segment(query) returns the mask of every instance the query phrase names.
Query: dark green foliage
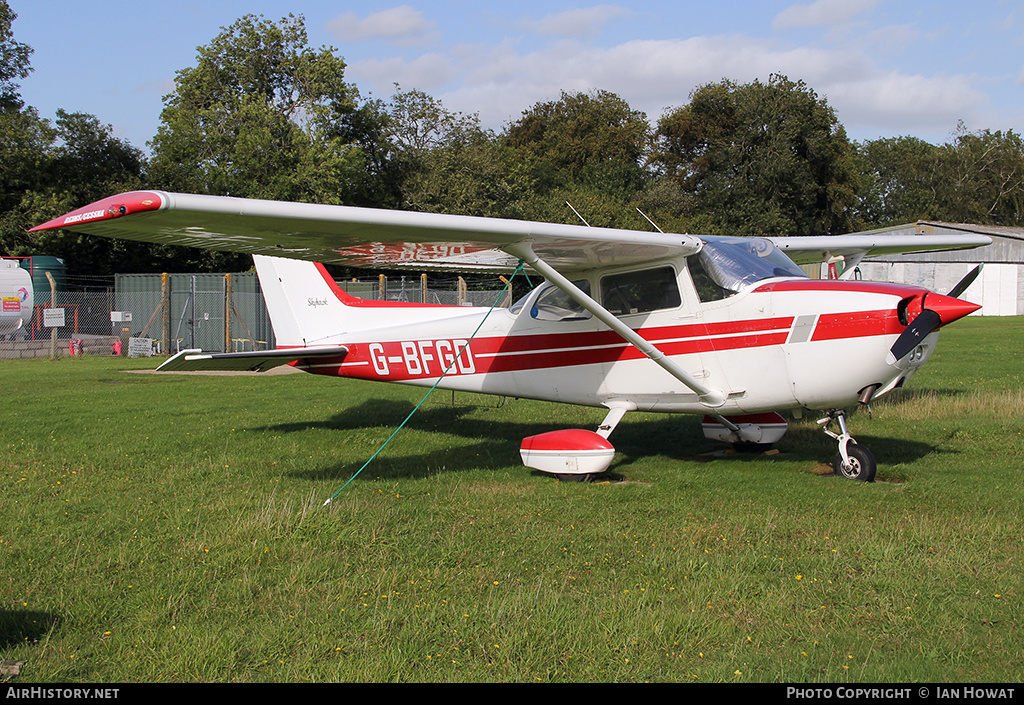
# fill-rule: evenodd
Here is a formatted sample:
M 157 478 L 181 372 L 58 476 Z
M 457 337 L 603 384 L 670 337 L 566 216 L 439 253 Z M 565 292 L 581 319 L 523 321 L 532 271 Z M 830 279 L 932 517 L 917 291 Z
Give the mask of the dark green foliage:
M 852 147 L 830 106 L 803 82 L 795 82 L 774 74 L 766 85 L 758 81 L 742 86 L 727 80 L 697 88 L 689 104 L 662 117 L 657 127 L 657 145 L 650 162 L 665 178 L 675 181 L 685 196 L 685 212 L 691 216 L 707 215 L 718 231 L 744 235 L 815 235 L 843 233 L 851 227 L 850 211 L 855 201 L 856 181 Z
M 207 45 L 198 49 L 197 66 L 179 70 L 174 93 L 168 96 L 158 132 L 152 143 L 153 158 L 149 174 L 152 185 L 172 190 L 267 199 L 342 203 L 362 170 L 362 155 L 337 139 L 334 125 L 356 111 L 356 90 L 343 81 L 345 65 L 331 48 L 309 49 L 303 19 L 290 16 L 275 24 L 250 14 L 238 20 Z
M 961 124 L 952 142 L 937 147 L 912 137 L 905 137 L 868 141 L 858 146 L 857 157 L 862 180 L 857 215 L 864 224 L 879 226 L 911 222 L 922 219 L 1010 226 L 1024 223 L 1024 143 L 1018 133 L 986 130 L 970 132 Z
M 595 91 L 591 93 L 562 93 L 560 100 L 538 103 L 524 113 L 520 119 L 510 125 L 505 135 L 505 142 L 515 150 L 517 159 L 523 161 L 529 170 L 537 192 L 542 193 L 574 185 L 597 186 L 615 195 L 635 193 L 645 183 L 646 175 L 642 167 L 648 144 L 649 125 L 643 112 L 633 111 L 621 97 L 605 91 Z
M 1019 134 L 1011 130 L 1005 132 L 984 130 L 969 133 L 961 126 L 954 141 L 943 147 L 942 202 L 946 207 L 940 216 L 947 220 L 1009 226 L 1024 224 L 1024 144 Z
M 17 17 L 6 0 L 0 0 L 0 110 L 19 109 L 22 105 L 18 89 L 17 79 L 27 78 L 31 70 L 29 60 L 32 50 L 28 45 L 13 40 L 12 23 Z
M 389 138 L 397 168 L 401 175 L 402 207 L 414 210 L 480 216 L 508 216 L 515 196 L 501 146 L 492 132 L 481 127 L 478 116 L 452 112 L 446 109 L 440 101 L 420 91 L 397 91 L 387 106 Z
M 942 156 L 942 149 L 914 137 L 900 137 L 867 141 L 857 146 L 857 161 L 861 179 L 861 191 L 856 213 L 861 222 L 880 227 L 911 222 L 921 219 L 935 218 L 939 211 L 939 173 Z

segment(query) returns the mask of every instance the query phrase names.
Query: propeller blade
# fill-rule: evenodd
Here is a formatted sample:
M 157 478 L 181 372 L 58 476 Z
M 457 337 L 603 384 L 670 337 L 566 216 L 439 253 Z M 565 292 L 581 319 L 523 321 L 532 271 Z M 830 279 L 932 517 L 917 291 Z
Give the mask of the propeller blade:
M 980 305 L 959 299 L 951 295 L 942 295 L 934 293 L 926 293 L 921 303 L 923 310 L 898 337 L 887 355 L 887 364 L 894 364 L 905 356 L 920 344 L 923 339 L 940 326 L 951 323 L 981 308 Z M 953 290 L 958 293 L 967 288 L 977 275 L 980 266 L 965 277 Z
M 887 364 L 894 364 L 915 349 L 925 337 L 937 328 L 943 322 L 938 313 L 925 308 L 900 335 L 891 348 L 887 358 Z
M 954 298 L 958 298 L 975 280 L 981 271 L 983 265 L 979 264 L 966 275 L 947 295 Z

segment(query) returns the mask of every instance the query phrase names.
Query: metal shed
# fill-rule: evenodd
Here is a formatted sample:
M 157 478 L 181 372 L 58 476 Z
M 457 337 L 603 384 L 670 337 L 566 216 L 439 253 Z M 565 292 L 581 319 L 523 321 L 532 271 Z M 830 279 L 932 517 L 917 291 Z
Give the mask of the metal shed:
M 920 221 L 857 234 L 938 234 L 979 233 L 992 237 L 993 243 L 985 247 L 967 250 L 891 255 L 866 259 L 859 264 L 860 275 L 863 279 L 917 285 L 942 293 L 947 292 L 976 265 L 984 264 L 980 277 L 960 297 L 983 306 L 977 315 L 1005 316 L 1024 315 L 1024 228 Z

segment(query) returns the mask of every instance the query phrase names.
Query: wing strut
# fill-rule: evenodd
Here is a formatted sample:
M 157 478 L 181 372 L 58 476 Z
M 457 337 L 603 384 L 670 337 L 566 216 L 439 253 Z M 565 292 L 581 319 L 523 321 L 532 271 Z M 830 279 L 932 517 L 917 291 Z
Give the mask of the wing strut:
M 529 243 L 520 242 L 504 247 L 506 251 L 522 260 L 541 274 L 599 320 L 699 396 L 702 402 L 710 407 L 718 407 L 724 404 L 727 396 L 720 390 L 708 387 L 700 383 L 652 344 L 626 325 L 556 270 L 538 257 L 533 251 Z

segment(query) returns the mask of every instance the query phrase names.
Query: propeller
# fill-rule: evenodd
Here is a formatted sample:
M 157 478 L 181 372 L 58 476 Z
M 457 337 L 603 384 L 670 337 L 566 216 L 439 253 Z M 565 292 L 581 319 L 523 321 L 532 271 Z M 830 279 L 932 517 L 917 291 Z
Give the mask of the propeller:
M 958 298 L 975 280 L 981 272 L 983 265 L 979 264 L 974 268 L 962 279 L 953 288 L 947 295 L 954 298 Z
M 942 325 L 950 323 L 979 309 L 979 305 L 956 298 L 970 286 L 980 273 L 981 265 L 978 265 L 953 287 L 949 294 L 945 295 L 930 293 L 923 295 L 921 299 L 921 313 L 914 318 L 893 344 L 887 356 L 887 364 L 894 364 L 915 349 L 925 337 Z

